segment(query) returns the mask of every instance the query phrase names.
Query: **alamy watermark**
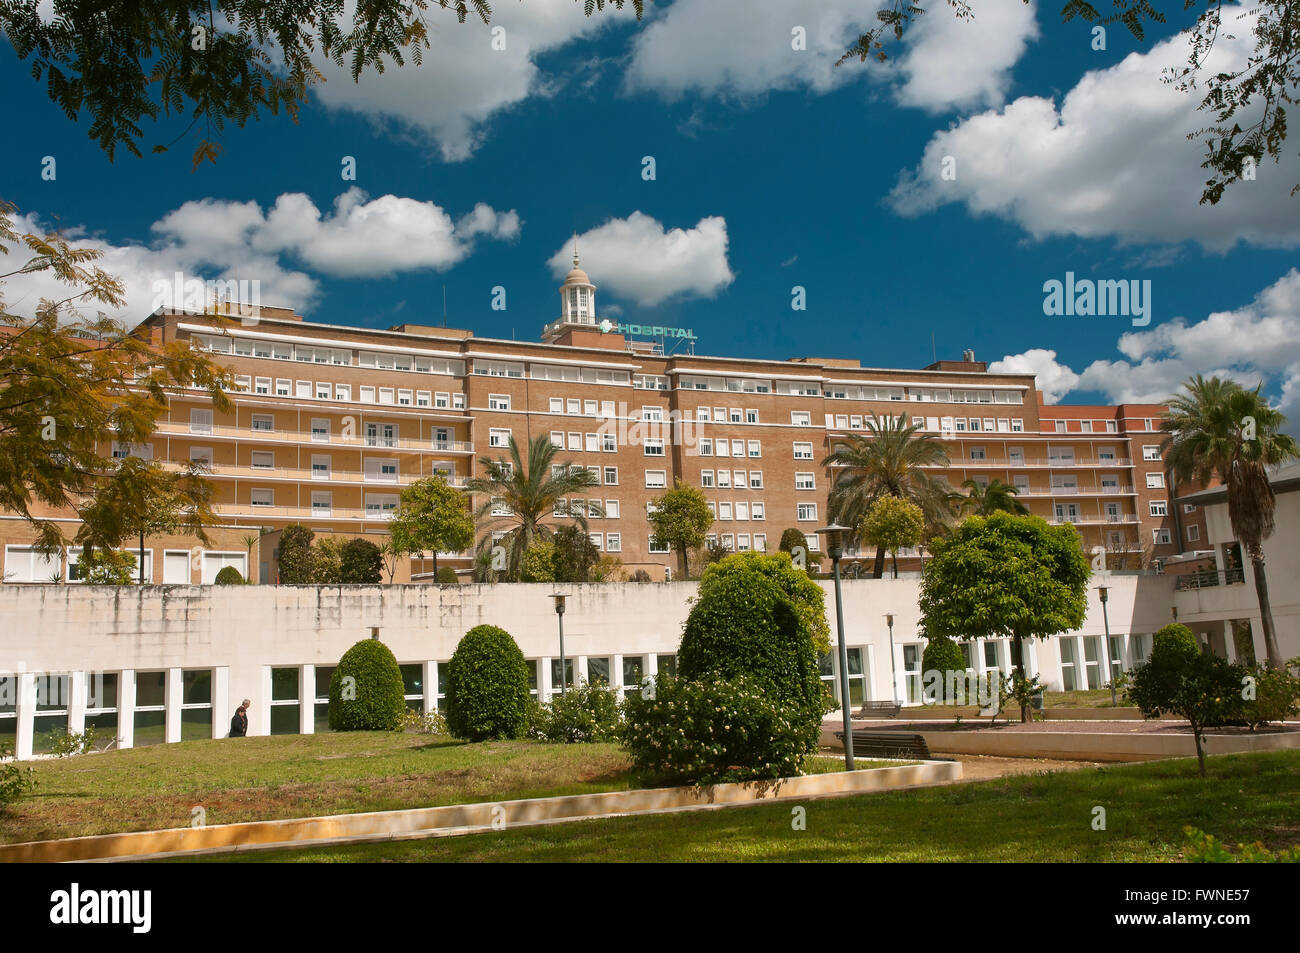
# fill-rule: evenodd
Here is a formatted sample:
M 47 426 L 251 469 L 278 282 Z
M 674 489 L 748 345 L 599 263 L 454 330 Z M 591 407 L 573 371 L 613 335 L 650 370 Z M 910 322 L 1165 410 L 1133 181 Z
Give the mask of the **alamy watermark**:
M 1118 316 L 1131 317 L 1133 327 L 1144 327 L 1150 324 L 1152 313 L 1152 283 L 1150 279 L 1102 279 L 1076 279 L 1074 272 L 1066 272 L 1065 280 L 1050 279 L 1043 284 L 1044 299 L 1043 311 L 1046 316 Z

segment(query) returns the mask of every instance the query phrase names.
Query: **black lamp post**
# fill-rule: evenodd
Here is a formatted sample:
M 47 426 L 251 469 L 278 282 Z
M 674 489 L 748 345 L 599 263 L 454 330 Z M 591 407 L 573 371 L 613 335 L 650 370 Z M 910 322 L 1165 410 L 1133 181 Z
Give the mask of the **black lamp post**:
M 849 528 L 836 524 L 832 524 L 817 530 L 817 534 L 825 536 L 828 554 L 832 560 L 836 605 L 839 665 L 839 681 L 844 729 L 844 740 L 846 763 L 846 770 L 854 770 L 854 759 L 850 702 L 847 672 L 847 651 L 844 628 L 841 585 L 840 564 L 843 535 Z
M 561 664 L 560 671 L 560 692 L 562 696 L 566 694 L 567 672 L 567 660 L 565 656 L 564 643 L 563 617 L 565 610 L 566 594 L 556 592 L 551 594 L 554 604 L 558 622 L 560 657 Z
M 1112 707 L 1117 707 L 1116 675 L 1114 671 L 1114 660 L 1110 645 L 1110 637 L 1108 621 L 1108 587 L 1100 585 L 1097 589 L 1102 607 L 1105 637 L 1105 651 L 1107 652 L 1108 664 L 1110 671 L 1110 683 L 1112 698 Z
M 891 613 L 885 616 L 889 632 L 890 656 L 891 680 L 891 701 L 898 705 L 898 698 L 895 659 L 893 632 L 894 620 L 894 615 Z

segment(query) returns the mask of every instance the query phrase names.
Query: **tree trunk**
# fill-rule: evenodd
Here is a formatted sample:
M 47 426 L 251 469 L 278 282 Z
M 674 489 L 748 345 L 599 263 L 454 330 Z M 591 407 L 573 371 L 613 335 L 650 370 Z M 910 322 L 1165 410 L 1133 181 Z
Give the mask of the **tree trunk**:
M 1193 723 L 1192 725 L 1199 768 L 1199 773 L 1202 778 L 1206 777 L 1205 755 L 1203 743 L 1202 728 L 1201 724 Z
M 898 579 L 897 555 L 896 551 L 892 553 L 892 575 L 894 579 Z
M 873 569 L 873 574 L 872 578 L 879 579 L 883 577 L 884 564 L 885 558 L 885 548 L 878 545 L 875 557 Z
M 144 577 L 145 567 L 145 558 L 144 545 L 145 535 L 141 531 L 139 539 L 139 567 L 138 572 L 139 584 L 143 585 L 145 581 Z
M 436 548 L 433 553 L 433 567 L 434 581 L 436 585 L 438 582 L 438 574 L 437 553 Z
M 678 559 L 680 574 L 682 580 L 689 580 L 688 555 L 686 547 L 678 546 Z
M 1283 666 L 1283 660 L 1277 641 L 1266 577 L 1264 554 L 1260 545 L 1250 545 L 1248 551 L 1252 564 L 1255 585 L 1260 612 L 1268 665 L 1271 668 L 1281 670 Z
M 1028 700 L 1024 695 L 1022 686 L 1027 681 L 1026 674 L 1026 660 L 1022 637 L 1018 632 L 1014 636 L 1014 654 L 1019 660 L 1015 675 L 1019 689 L 1018 693 L 1022 696 L 1020 700 L 1021 716 L 1021 722 L 1027 724 L 1030 720 Z

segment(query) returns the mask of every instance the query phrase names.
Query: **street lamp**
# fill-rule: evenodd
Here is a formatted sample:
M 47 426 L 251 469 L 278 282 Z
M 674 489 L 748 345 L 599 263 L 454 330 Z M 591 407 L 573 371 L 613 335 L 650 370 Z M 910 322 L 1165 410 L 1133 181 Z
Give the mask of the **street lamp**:
M 1098 585 L 1097 589 L 1103 611 L 1103 617 L 1105 637 L 1105 651 L 1107 652 L 1108 664 L 1110 671 L 1110 683 L 1112 699 L 1112 707 L 1117 707 L 1116 675 L 1113 670 L 1114 660 L 1110 645 L 1110 637 L 1108 621 L 1108 587 Z
M 891 613 L 885 615 L 889 632 L 890 655 L 891 671 L 891 700 L 894 704 L 898 704 L 898 698 L 895 662 L 895 656 L 893 635 L 894 615 Z
M 566 694 L 567 670 L 567 661 L 565 656 L 564 645 L 563 617 L 565 610 L 566 594 L 556 592 L 550 595 L 553 600 L 558 623 L 560 656 L 561 665 L 560 670 L 560 692 L 562 696 Z
M 854 759 L 850 703 L 847 673 L 847 651 L 844 628 L 842 601 L 840 567 L 843 535 L 849 528 L 833 523 L 816 531 L 820 535 L 825 537 L 827 550 L 832 561 L 836 604 L 839 664 L 839 680 L 844 730 L 844 740 L 846 763 L 846 770 L 854 770 Z

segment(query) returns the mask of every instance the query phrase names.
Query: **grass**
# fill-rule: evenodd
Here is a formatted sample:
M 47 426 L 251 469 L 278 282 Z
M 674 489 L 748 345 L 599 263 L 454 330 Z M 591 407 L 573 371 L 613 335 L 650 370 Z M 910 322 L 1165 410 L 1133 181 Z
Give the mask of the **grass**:
M 1194 825 L 1230 844 L 1260 842 L 1272 849 L 1300 844 L 1300 751 L 1211 757 L 1208 779 L 1198 778 L 1194 759 L 1011 777 L 994 781 L 806 802 L 806 831 L 792 830 L 792 803 L 572 823 L 469 836 L 336 847 L 212 856 L 206 859 L 243 862 L 454 861 L 630 861 L 634 862 L 771 861 L 1151 862 L 1177 860 L 1186 841 L 1182 827 Z M 1106 830 L 1091 828 L 1097 805 L 1106 809 Z
M 203 806 L 207 825 L 236 822 L 619 790 L 636 786 L 628 756 L 615 744 L 549 745 L 526 741 L 465 743 L 429 735 L 369 732 L 349 732 L 195 741 L 123 750 L 33 763 L 37 785 L 33 793 L 12 806 L 0 826 L 0 843 L 96 834 L 190 826 L 192 807 Z
M 1136 708 L 1130 703 L 1126 702 L 1121 694 L 1117 706 L 1111 706 L 1111 695 L 1109 689 L 1044 693 L 1044 709 L 1077 708 Z M 959 714 L 964 717 L 976 715 L 979 710 L 979 705 L 954 706 L 950 705 L 927 705 L 924 710 L 928 712 L 941 712 L 954 717 Z M 1019 718 L 1019 707 L 1012 699 L 1003 710 L 1003 715 L 1010 714 L 1015 717 Z M 898 718 L 906 718 L 912 709 L 904 709 Z
M 202 806 L 207 825 L 621 790 L 646 786 L 633 772 L 630 757 L 615 744 L 552 745 L 529 741 L 466 743 L 430 735 L 371 732 L 348 732 L 192 741 L 35 762 L 35 791 L 10 808 L 0 824 L 0 843 L 190 826 L 193 807 Z M 816 757 L 809 763 L 810 774 L 843 770 L 843 759 Z M 858 767 L 879 766 L 867 761 Z

